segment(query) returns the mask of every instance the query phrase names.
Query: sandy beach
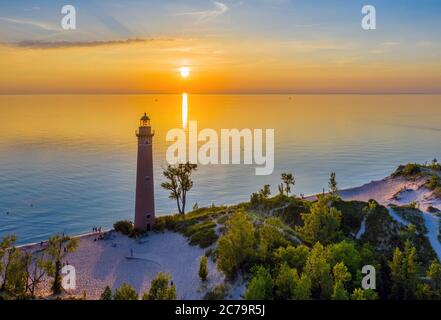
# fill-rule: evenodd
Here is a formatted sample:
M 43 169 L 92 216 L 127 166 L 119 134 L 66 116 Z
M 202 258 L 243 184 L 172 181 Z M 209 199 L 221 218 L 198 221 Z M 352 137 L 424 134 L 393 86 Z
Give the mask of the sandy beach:
M 105 240 L 93 241 L 98 237 L 94 235 L 86 235 L 79 237 L 79 247 L 75 252 L 69 255 L 66 262 L 75 267 L 76 271 L 76 289 L 69 291 L 67 295 L 82 296 L 86 292 L 87 299 L 99 299 L 102 292 L 106 286 L 117 288 L 123 283 L 129 283 L 141 294 L 149 290 L 150 282 L 158 272 L 169 272 L 176 287 L 178 299 L 201 299 L 209 288 L 223 281 L 223 276 L 217 272 L 214 263 L 209 259 L 209 273 L 208 280 L 203 285 L 198 275 L 199 260 L 205 251 L 197 247 L 188 245 L 185 237 L 177 233 L 168 232 L 160 233 L 152 233 L 148 236 L 138 241 L 111 230 Z M 45 296 L 49 294 L 50 283 L 46 280 L 38 294 Z M 26 250 L 36 251 L 40 249 L 40 243 L 22 247 Z M 133 249 L 133 256 L 130 254 Z

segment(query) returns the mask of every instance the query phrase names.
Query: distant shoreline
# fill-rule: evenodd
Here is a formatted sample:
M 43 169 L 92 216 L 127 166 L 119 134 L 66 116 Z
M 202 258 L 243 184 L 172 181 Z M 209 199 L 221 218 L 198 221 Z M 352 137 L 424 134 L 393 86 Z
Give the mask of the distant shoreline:
M 378 93 L 348 92 L 312 93 L 288 93 L 284 92 L 278 93 L 277 92 L 271 93 L 272 92 L 264 93 L 255 93 L 251 92 L 247 93 L 239 93 L 235 92 L 227 93 L 193 93 L 189 92 L 190 95 L 230 95 L 243 96 L 270 95 L 291 96 L 320 95 L 318 96 L 329 95 L 356 95 L 360 96 L 364 95 L 369 96 L 390 96 L 397 95 L 395 96 L 406 95 L 441 95 L 441 92 L 431 92 L 427 93 L 421 92 L 406 92 L 396 93 L 392 92 Z M 0 93 L 0 96 L 73 96 L 71 95 L 80 96 L 119 96 L 142 95 L 181 95 L 183 92 L 161 93 L 156 93 L 141 92 L 137 93 Z

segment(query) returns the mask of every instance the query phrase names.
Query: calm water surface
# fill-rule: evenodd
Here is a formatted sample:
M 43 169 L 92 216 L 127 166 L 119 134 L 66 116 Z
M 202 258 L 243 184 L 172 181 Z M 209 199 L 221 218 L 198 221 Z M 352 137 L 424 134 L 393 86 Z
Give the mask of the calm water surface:
M 57 232 L 72 234 L 90 231 L 93 226 L 111 227 L 115 220 L 132 219 L 134 208 L 134 192 L 136 168 L 136 131 L 139 117 L 146 111 L 150 116 L 156 133 L 154 140 L 156 199 L 158 215 L 175 212 L 175 204 L 160 187 L 162 168 L 166 166 L 165 151 L 169 144 L 164 140 L 168 129 L 182 127 L 183 121 L 197 120 L 199 128 L 275 128 L 275 172 L 269 176 L 255 176 L 254 166 L 232 165 L 201 166 L 194 176 L 195 186 L 189 195 L 190 207 L 196 202 L 201 206 L 216 204 L 231 204 L 248 200 L 250 194 L 268 182 L 276 193 L 280 174 L 285 171 L 294 172 L 296 177 L 295 194 L 309 194 L 321 191 L 327 184 L 329 173 L 335 171 L 341 188 L 355 186 L 386 176 L 400 163 L 428 161 L 435 157 L 441 158 L 441 96 L 407 95 L 398 96 L 328 95 L 271 95 L 263 96 L 241 95 L 188 95 L 186 106 L 181 95 L 98 96 L 0 96 L 0 236 L 9 233 L 17 233 L 21 243 L 39 241 Z

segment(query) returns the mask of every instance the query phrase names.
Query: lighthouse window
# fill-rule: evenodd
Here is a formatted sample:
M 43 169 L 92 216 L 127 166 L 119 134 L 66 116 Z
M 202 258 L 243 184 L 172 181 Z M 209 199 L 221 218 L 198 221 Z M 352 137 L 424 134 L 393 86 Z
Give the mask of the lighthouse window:
M 150 180 L 150 176 L 145 176 L 145 180 Z
M 148 219 L 152 216 L 149 214 L 147 214 L 146 217 Z

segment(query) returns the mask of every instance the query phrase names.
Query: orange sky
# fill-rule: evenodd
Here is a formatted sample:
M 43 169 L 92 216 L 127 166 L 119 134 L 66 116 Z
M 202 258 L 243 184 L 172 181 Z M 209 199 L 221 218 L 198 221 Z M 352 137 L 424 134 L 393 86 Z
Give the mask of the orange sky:
M 403 57 L 396 59 L 377 53 L 366 53 L 363 47 L 348 48 L 344 44 L 320 42 L 284 42 L 242 41 L 240 46 L 233 40 L 191 39 L 159 39 L 143 42 L 91 46 L 81 45 L 64 48 L 26 48 L 8 45 L 0 46 L 0 70 L 0 93 L 121 93 L 154 92 L 166 93 L 183 91 L 195 93 L 258 92 L 392 92 L 428 92 L 438 90 L 441 82 L 441 64 L 429 61 L 415 61 L 415 57 Z M 178 71 L 181 66 L 190 66 L 192 75 L 187 79 L 181 78 Z
M 361 27 L 363 1 L 318 0 L 314 1 L 268 0 L 236 0 L 128 1 L 116 0 L 96 1 L 78 0 L 75 4 L 77 12 L 77 26 L 75 30 L 66 30 L 60 27 L 61 15 L 58 1 L 34 0 L 0 3 L 0 94 L 31 93 L 317 93 L 441 93 L 441 43 L 439 38 L 441 1 L 426 1 L 422 4 L 406 0 L 400 5 L 388 0 L 376 0 L 372 2 L 377 12 L 377 29 L 365 31 Z M 192 69 L 189 79 L 181 79 L 178 71 L 184 65 Z

